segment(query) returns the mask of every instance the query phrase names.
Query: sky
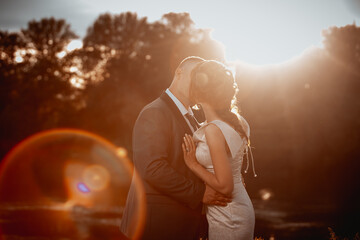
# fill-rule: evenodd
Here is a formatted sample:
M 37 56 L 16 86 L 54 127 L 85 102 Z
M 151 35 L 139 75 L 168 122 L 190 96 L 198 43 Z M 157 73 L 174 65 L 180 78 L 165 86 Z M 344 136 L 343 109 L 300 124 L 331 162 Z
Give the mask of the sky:
M 229 62 L 237 60 L 256 65 L 265 65 L 285 62 L 300 55 L 307 49 L 314 47 L 322 47 L 322 39 L 321 31 L 332 26 L 342 26 L 355 23 L 358 27 L 360 23 L 360 0 L 220 0 L 184 0 L 180 1 L 162 0 L 64 0 L 60 1 L 54 0 L 0 0 L 0 30 L 17 31 L 26 27 L 28 21 L 34 19 L 38 20 L 44 17 L 64 18 L 81 38 L 86 34 L 86 30 L 101 13 L 109 12 L 116 14 L 128 11 L 137 12 L 139 17 L 147 17 L 150 22 L 159 20 L 163 14 L 170 12 L 189 12 L 197 28 L 213 28 L 212 37 L 224 45 L 226 58 Z

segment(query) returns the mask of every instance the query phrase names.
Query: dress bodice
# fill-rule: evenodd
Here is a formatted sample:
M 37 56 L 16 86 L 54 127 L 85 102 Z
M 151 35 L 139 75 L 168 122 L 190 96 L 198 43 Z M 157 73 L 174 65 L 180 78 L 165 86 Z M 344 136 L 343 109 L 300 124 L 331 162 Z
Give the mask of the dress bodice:
M 216 125 L 222 132 L 229 149 L 228 158 L 231 164 L 234 186 L 232 194 L 232 201 L 225 206 L 210 205 L 206 205 L 206 214 L 209 225 L 209 240 L 236 240 L 241 239 L 246 240 L 250 240 L 254 239 L 253 235 L 255 222 L 255 215 L 252 203 L 242 181 L 241 171 L 244 155 L 248 153 L 249 149 L 246 138 L 239 135 L 230 125 L 223 121 L 219 120 L 215 120 L 205 124 L 194 133 L 194 140 L 197 144 L 196 155 L 198 162 L 210 172 L 214 173 L 214 169 L 211 158 L 210 150 L 206 140 L 205 131 L 206 126 L 210 124 Z M 248 138 L 250 135 L 250 131 L 249 126 L 243 117 L 241 121 L 242 126 Z
M 234 183 L 241 182 L 241 171 L 243 160 L 244 155 L 247 147 L 247 142 L 245 138 L 240 136 L 240 134 L 226 122 L 219 120 L 215 120 L 208 123 L 204 123 L 194 134 L 194 140 L 197 145 L 196 153 L 196 157 L 199 163 L 206 168 L 210 172 L 214 173 L 214 170 L 212 162 L 209 148 L 207 144 L 205 133 L 205 129 L 207 125 L 212 124 L 216 125 L 220 129 L 224 136 L 226 142 L 230 151 L 228 158 L 231 164 L 232 172 Z M 241 121 L 243 127 L 248 138 L 250 134 L 249 126 L 246 121 L 246 120 L 242 118 Z

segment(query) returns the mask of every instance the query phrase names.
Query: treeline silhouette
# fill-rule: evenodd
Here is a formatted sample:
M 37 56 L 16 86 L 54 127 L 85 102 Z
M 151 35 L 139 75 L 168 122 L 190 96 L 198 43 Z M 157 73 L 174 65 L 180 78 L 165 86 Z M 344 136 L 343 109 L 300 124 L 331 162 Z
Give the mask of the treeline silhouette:
M 253 190 L 252 195 L 256 196 L 256 190 L 263 188 L 268 188 L 272 190 L 276 198 L 296 203 L 298 209 L 309 213 L 309 218 L 301 220 L 317 222 L 319 215 L 325 216 L 334 226 L 340 234 L 347 234 L 348 238 L 359 232 L 360 220 L 360 183 L 359 179 L 360 163 L 360 55 L 360 28 L 353 24 L 342 27 L 332 27 L 322 32 L 324 48 L 311 48 L 307 50 L 300 56 L 284 64 L 265 68 L 254 68 L 242 63 L 237 65 L 237 78 L 240 88 L 239 98 L 242 111 L 244 115 L 250 122 L 252 131 L 252 139 L 257 167 L 260 177 L 247 182 L 248 188 Z M 323 205 L 322 214 L 316 215 L 311 216 L 311 209 L 307 208 L 307 204 Z M 333 207 L 336 212 L 330 212 Z
M 140 109 L 148 102 L 157 97 L 163 89 L 167 87 L 172 80 L 174 69 L 183 58 L 190 55 L 196 55 L 209 59 L 225 60 L 222 45 L 211 38 L 209 30 L 196 28 L 188 13 L 167 13 L 158 21 L 151 23 L 145 18 L 139 18 L 136 13 L 125 12 L 118 15 L 103 14 L 89 27 L 86 35 L 83 39 L 83 47 L 65 54 L 66 45 L 77 36 L 65 21 L 48 18 L 29 22 L 27 28 L 17 32 L 9 33 L 5 31 L 0 31 L 1 70 L 0 74 L 1 84 L 0 96 L 1 100 L 0 117 L 1 147 L 1 157 L 19 141 L 32 134 L 42 130 L 58 127 L 72 127 L 84 129 L 98 134 L 108 139 L 117 145 L 131 149 L 130 143 L 132 126 Z
M 141 108 L 154 99 L 170 84 L 176 65 L 187 56 L 195 55 L 208 59 L 215 59 L 226 63 L 223 45 L 211 38 L 210 30 L 196 28 L 188 13 L 167 13 L 160 20 L 151 22 L 135 13 L 126 12 L 117 15 L 101 14 L 88 29 L 81 48 L 71 51 L 65 49 L 69 43 L 78 37 L 64 20 L 49 18 L 29 22 L 27 27 L 18 32 L 0 31 L 0 159 L 23 138 L 43 130 L 61 127 L 79 128 L 101 135 L 115 144 L 127 148 L 131 156 L 131 139 L 132 127 Z M 235 66 L 237 83 L 241 86 L 238 98 L 242 113 L 251 125 L 256 166 L 260 176 L 254 181 L 251 176 L 245 176 L 251 198 L 259 198 L 258 189 L 270 188 L 276 198 L 300 203 L 309 202 L 336 204 L 340 214 L 335 216 L 343 229 L 354 230 L 359 223 L 359 182 L 358 178 L 360 154 L 360 28 L 353 24 L 342 27 L 332 27 L 323 31 L 323 48 L 315 48 L 307 51 L 300 57 L 285 64 L 259 68 L 240 63 L 227 63 Z

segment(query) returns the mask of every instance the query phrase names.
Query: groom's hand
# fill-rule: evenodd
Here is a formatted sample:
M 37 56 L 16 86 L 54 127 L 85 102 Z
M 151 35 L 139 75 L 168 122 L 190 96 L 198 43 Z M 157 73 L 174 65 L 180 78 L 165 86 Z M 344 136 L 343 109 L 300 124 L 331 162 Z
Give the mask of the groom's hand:
M 226 206 L 227 204 L 227 203 L 231 202 L 231 196 L 226 196 L 220 193 L 219 193 L 210 187 L 206 185 L 206 187 L 202 202 L 205 204 L 209 205 L 213 205 Z

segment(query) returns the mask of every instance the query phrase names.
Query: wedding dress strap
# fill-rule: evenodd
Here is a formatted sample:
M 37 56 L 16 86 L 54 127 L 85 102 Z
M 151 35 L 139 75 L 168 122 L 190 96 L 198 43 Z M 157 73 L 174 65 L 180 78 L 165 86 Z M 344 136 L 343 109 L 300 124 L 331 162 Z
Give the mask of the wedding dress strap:
M 224 136 L 226 142 L 229 148 L 232 158 L 234 158 L 238 153 L 241 147 L 241 142 L 242 140 L 240 135 L 228 124 L 220 120 L 215 120 L 208 123 L 209 124 L 213 124 L 217 126 L 220 129 Z
M 238 153 L 242 145 L 241 142 L 242 140 L 243 142 L 242 138 L 238 132 L 228 124 L 227 123 L 220 120 L 215 120 L 213 121 L 206 124 L 208 124 L 212 123 L 219 127 L 219 128 L 222 132 L 224 136 L 231 153 L 231 155 L 234 159 Z M 254 177 L 257 177 L 252 150 L 251 151 L 250 141 L 246 146 L 245 152 L 247 160 L 247 166 L 244 172 L 247 173 L 249 168 L 249 163 L 251 157 L 251 161 L 253 173 Z M 244 118 L 241 118 L 241 123 L 246 133 L 248 138 L 250 137 L 250 129 L 248 124 Z

